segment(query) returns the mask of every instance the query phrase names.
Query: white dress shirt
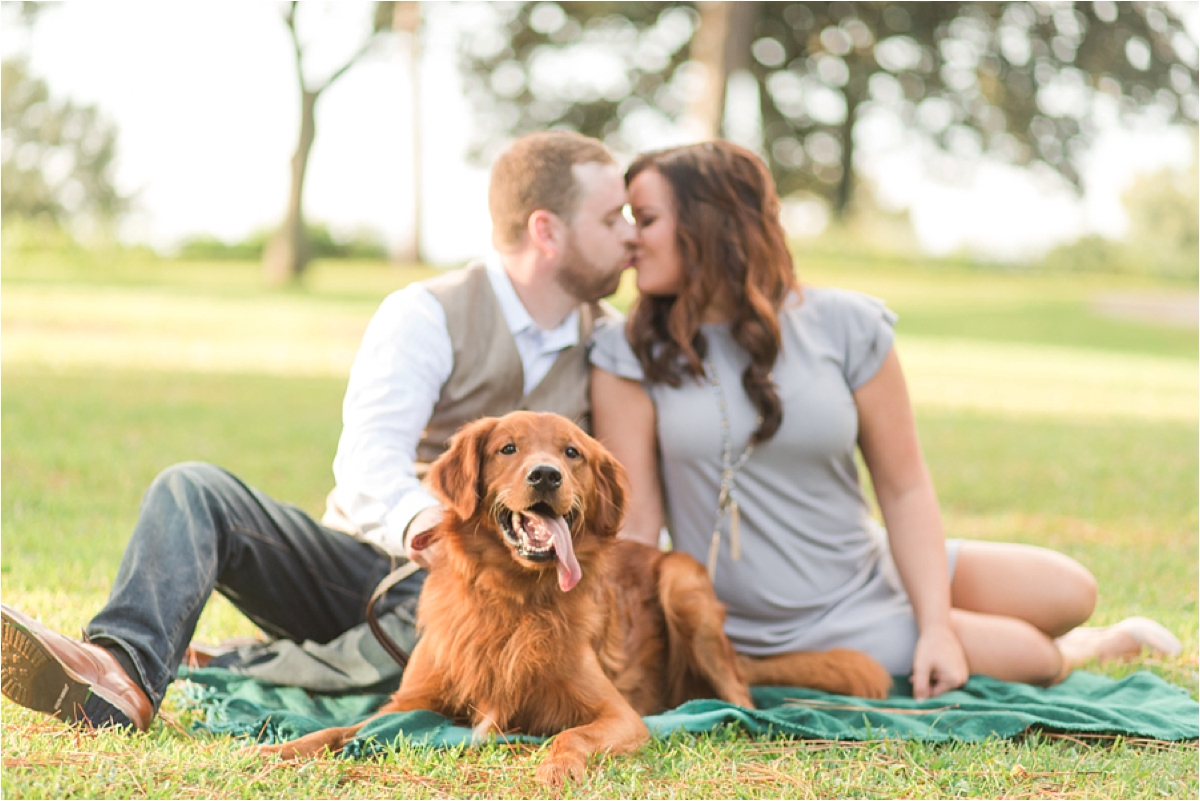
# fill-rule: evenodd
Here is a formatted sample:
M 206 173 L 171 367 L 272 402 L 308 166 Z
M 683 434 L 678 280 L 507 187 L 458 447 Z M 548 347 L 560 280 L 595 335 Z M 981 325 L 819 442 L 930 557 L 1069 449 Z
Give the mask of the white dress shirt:
M 453 368 L 453 351 L 443 307 L 430 291 L 421 284 L 412 284 L 387 296 L 370 322 L 352 368 L 343 405 L 343 428 L 333 466 L 336 485 L 329 496 L 323 522 L 392 554 L 403 555 L 403 535 L 410 521 L 422 510 L 439 503 L 419 482 L 414 470 L 417 446 Z M 487 258 L 487 274 L 521 358 L 526 395 L 546 376 L 561 351 L 578 343 L 578 310 L 572 312 L 558 327 L 545 331 L 536 325 L 521 302 L 496 253 Z

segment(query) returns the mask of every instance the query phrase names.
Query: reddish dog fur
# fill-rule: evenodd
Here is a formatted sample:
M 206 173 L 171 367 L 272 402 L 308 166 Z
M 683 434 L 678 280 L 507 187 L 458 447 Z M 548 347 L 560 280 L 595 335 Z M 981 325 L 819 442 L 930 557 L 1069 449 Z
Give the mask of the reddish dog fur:
M 862 653 L 840 649 L 819 653 L 795 653 L 761 659 L 738 656 L 723 632 L 724 613 L 702 566 L 689 556 L 617 539 L 627 487 L 623 469 L 599 443 L 559 415 L 516 412 L 499 419 L 485 418 L 463 428 L 431 470 L 427 482 L 442 498 L 446 516 L 432 534 L 440 550 L 422 591 L 418 614 L 422 633 L 397 690 L 379 714 L 428 708 L 472 725 L 477 739 L 512 731 L 555 736 L 537 775 L 547 785 L 583 779 L 590 754 L 632 752 L 650 738 L 642 717 L 696 698 L 715 698 L 752 708 L 748 684 L 803 686 L 869 697 L 885 697 L 892 681 L 883 667 Z M 343 748 L 364 724 L 316 732 L 295 741 L 260 749 L 290 758 Z

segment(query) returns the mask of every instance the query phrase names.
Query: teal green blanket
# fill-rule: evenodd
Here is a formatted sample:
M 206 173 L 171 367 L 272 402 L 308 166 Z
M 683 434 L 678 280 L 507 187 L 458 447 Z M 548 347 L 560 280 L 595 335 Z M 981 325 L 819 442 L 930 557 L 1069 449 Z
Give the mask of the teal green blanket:
M 962 688 L 927 701 L 915 701 L 905 680 L 898 680 L 892 698 L 875 701 L 794 688 L 753 687 L 756 709 L 746 709 L 715 700 L 698 700 L 644 719 L 654 735 L 662 738 L 675 731 L 704 732 L 734 723 L 757 735 L 857 741 L 887 739 L 976 742 L 992 737 L 1012 737 L 1033 728 L 1057 732 L 1117 734 L 1168 741 L 1193 740 L 1200 737 L 1200 705 L 1184 690 L 1144 671 L 1116 680 L 1078 670 L 1059 685 L 1046 689 L 975 676 Z M 197 726 L 213 733 L 252 737 L 265 743 L 289 740 L 326 727 L 352 724 L 371 715 L 387 697 L 382 695 L 315 696 L 301 689 L 269 685 L 219 669 L 180 671 L 185 704 L 199 712 Z M 363 729 L 345 753 L 351 758 L 372 752 L 380 744 L 399 740 L 440 747 L 469 743 L 472 731 L 436 713 L 420 711 L 383 716 Z M 542 738 L 515 736 L 512 741 L 537 742 Z

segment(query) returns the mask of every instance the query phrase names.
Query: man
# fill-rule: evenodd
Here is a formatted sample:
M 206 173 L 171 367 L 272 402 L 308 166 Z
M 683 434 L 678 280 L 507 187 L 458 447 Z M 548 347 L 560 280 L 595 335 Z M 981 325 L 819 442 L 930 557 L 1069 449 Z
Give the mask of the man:
M 616 290 L 635 233 L 624 215 L 625 195 L 621 170 L 601 143 L 576 134 L 549 131 L 520 138 L 494 164 L 488 193 L 495 251 L 487 261 L 400 290 L 387 298 L 371 321 L 351 372 L 343 409 L 344 426 L 333 468 L 336 481 L 321 522 L 246 485 L 220 467 L 199 463 L 176 464 L 158 476 L 147 492 L 108 602 L 85 628 L 85 642 L 65 638 L 11 607 L 3 606 L 3 694 L 20 705 L 86 725 L 147 729 L 184 657 L 203 607 L 215 588 L 276 641 L 221 653 L 212 662 L 259 678 L 321 690 L 347 690 L 394 682 L 399 669 L 374 641 L 364 623 L 366 604 L 374 588 L 406 555 L 425 564 L 414 539 L 441 517 L 437 501 L 419 485 L 422 465 L 439 456 L 452 432 L 468 420 L 521 408 L 557 412 L 589 426 L 587 349 L 592 323 L 605 312 L 597 302 Z M 385 631 L 410 648 L 415 639 L 413 615 L 425 572 L 418 571 L 391 590 L 378 606 Z

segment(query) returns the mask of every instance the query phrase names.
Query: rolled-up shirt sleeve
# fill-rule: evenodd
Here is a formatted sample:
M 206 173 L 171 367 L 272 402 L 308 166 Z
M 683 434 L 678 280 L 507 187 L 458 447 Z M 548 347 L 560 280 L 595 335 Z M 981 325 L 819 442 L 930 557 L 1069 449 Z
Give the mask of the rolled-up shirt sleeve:
M 843 301 L 836 307 L 841 317 L 842 329 L 845 338 L 844 375 L 851 390 L 856 391 L 875 375 L 892 349 L 895 336 L 894 329 L 898 316 L 879 299 L 860 293 L 842 290 L 838 295 Z
M 403 535 L 414 515 L 439 503 L 419 482 L 414 466 L 418 443 L 453 367 L 453 351 L 442 306 L 424 286 L 414 284 L 390 295 L 371 319 L 352 368 L 343 405 L 343 428 L 333 466 L 336 485 L 329 497 L 323 522 L 392 554 L 403 554 Z

